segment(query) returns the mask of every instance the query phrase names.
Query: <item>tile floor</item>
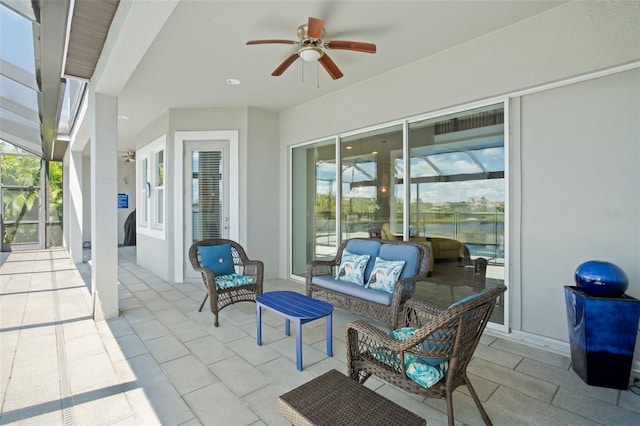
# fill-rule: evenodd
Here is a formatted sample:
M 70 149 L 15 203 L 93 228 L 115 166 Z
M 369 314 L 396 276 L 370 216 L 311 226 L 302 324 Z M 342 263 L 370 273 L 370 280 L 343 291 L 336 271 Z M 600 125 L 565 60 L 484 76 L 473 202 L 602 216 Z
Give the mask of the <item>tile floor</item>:
M 277 409 L 277 396 L 332 368 L 345 372 L 344 324 L 357 317 L 339 309 L 334 316 L 334 358 L 327 358 L 324 319 L 304 325 L 303 372 L 296 371 L 294 337 L 284 337 L 284 320 L 267 311 L 263 315 L 263 347 L 256 346 L 255 304 L 243 303 L 222 310 L 219 329 L 214 327 L 210 311 L 196 311 L 204 293 L 201 283 L 179 284 L 164 281 L 135 263 L 135 247 L 119 248 L 120 317 L 102 323 L 91 320 L 92 301 L 86 283 L 90 276 L 89 265 L 73 265 L 64 249 L 0 253 L 0 356 L 1 424 L 48 425 L 287 425 Z M 486 332 L 469 368 L 470 377 L 495 425 L 640 425 L 640 397 L 632 392 L 586 386 L 572 370 L 568 357 Z M 427 419 L 427 425 L 445 425 L 447 421 L 444 401 L 422 400 L 373 378 L 366 385 Z M 454 394 L 456 424 L 483 424 L 465 388 Z M 302 284 L 285 280 L 267 280 L 265 290 L 291 289 L 303 292 Z

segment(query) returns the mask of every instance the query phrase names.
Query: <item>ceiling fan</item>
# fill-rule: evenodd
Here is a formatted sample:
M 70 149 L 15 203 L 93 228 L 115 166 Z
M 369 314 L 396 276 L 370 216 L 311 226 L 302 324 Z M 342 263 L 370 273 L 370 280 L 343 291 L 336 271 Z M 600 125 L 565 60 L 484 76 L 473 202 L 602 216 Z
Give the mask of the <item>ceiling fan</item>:
M 372 43 L 338 40 L 322 41 L 325 35 L 324 20 L 316 18 L 309 17 L 307 24 L 303 24 L 298 27 L 297 33 L 299 40 L 268 39 L 266 40 L 251 40 L 246 43 L 248 45 L 261 44 L 290 44 L 299 46 L 298 50 L 287 58 L 273 71 L 272 76 L 279 76 L 300 57 L 307 62 L 312 62 L 317 60 L 334 80 L 342 77 L 343 73 L 328 55 L 325 51 L 329 49 L 338 50 L 347 50 L 368 53 L 376 53 L 376 45 Z
M 136 155 L 135 151 L 128 151 L 127 153 L 121 156 L 121 157 L 125 159 L 124 162 L 126 163 L 131 162 L 135 162 L 136 156 Z

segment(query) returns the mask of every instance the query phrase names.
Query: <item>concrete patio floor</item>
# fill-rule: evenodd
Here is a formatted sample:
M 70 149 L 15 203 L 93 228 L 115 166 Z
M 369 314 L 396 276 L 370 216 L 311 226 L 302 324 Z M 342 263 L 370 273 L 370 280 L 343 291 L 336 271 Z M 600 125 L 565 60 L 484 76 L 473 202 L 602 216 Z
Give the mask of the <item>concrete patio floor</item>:
M 135 247 L 119 248 L 119 293 L 121 316 L 108 321 L 94 322 L 91 317 L 92 299 L 86 283 L 91 279 L 88 264 L 74 265 L 65 250 L 17 251 L 0 256 L 0 386 L 2 399 L 0 424 L 49 425 L 288 425 L 277 409 L 278 396 L 333 368 L 346 373 L 344 325 L 358 316 L 336 309 L 333 322 L 334 358 L 326 357 L 325 320 L 321 319 L 303 326 L 303 372 L 296 371 L 294 337 L 285 337 L 283 319 L 269 312 L 263 312 L 263 347 L 256 346 L 256 304 L 240 303 L 221 311 L 219 329 L 213 326 L 213 315 L 207 310 L 197 311 L 205 291 L 201 283 L 176 284 L 164 281 L 135 263 Z M 486 332 L 469 368 L 470 377 L 495 425 L 638 425 L 640 417 L 640 397 L 632 392 L 587 386 L 571 369 L 571 360 L 567 356 Z M 372 377 L 365 385 L 427 419 L 428 426 L 447 424 L 445 401 L 420 399 Z M 456 424 L 481 425 L 482 421 L 465 387 L 454 394 Z M 265 291 L 286 289 L 303 292 L 303 283 L 285 280 L 266 280 Z

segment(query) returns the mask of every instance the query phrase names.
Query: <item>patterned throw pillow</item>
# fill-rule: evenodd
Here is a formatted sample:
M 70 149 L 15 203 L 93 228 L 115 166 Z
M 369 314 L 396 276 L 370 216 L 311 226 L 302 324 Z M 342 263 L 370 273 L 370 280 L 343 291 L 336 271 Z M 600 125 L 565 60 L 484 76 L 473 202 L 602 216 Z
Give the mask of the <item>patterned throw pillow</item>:
M 386 260 L 376 257 L 372 272 L 366 287 L 377 290 L 392 293 L 396 282 L 401 274 L 405 264 L 405 261 L 392 261 Z
M 336 279 L 357 284 L 363 286 L 364 284 L 364 272 L 371 255 L 358 255 L 345 250 L 343 250 L 341 261 L 336 278 Z
M 433 386 L 437 383 L 445 376 L 448 369 L 448 364 L 449 358 L 428 358 L 418 357 L 412 354 L 405 353 L 405 372 L 408 377 L 420 385 L 426 388 Z M 412 327 L 403 327 L 398 329 L 390 331 L 390 335 L 397 340 L 404 341 L 411 338 L 415 333 L 418 328 Z M 429 352 L 434 345 L 428 341 L 423 342 L 423 350 Z M 437 339 L 440 332 L 438 329 L 433 336 Z
M 419 359 L 412 361 L 407 359 L 405 354 L 405 365 L 406 367 L 405 372 L 408 377 L 423 387 L 428 388 L 436 384 L 445 376 L 448 369 L 448 360 L 438 365 L 433 366 L 423 362 Z
M 437 383 L 445 376 L 448 369 L 449 362 L 447 358 L 442 362 L 438 364 L 432 365 L 423 361 L 423 359 L 409 353 L 404 353 L 405 369 L 405 373 L 409 378 L 425 388 L 431 387 Z M 383 347 L 376 342 L 372 342 L 372 346 L 370 352 L 373 358 L 396 369 L 400 367 L 400 354 L 396 353 L 389 349 Z
M 429 353 L 440 353 L 448 351 L 451 347 L 451 343 L 441 341 L 448 336 L 443 328 L 435 331 L 429 338 L 422 343 L 422 351 Z M 398 329 L 390 331 L 389 333 L 395 340 L 404 341 L 411 338 L 418 329 L 415 327 L 403 327 Z M 449 357 L 435 358 L 418 357 L 417 359 L 429 365 L 436 366 L 449 360 Z

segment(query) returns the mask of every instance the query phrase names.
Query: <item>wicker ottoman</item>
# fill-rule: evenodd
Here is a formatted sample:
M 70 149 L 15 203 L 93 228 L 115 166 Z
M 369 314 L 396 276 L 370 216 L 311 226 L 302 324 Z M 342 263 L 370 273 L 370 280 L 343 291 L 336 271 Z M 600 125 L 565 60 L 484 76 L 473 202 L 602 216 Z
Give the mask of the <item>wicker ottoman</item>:
M 426 420 L 400 406 L 335 370 L 330 371 L 284 394 L 279 397 L 279 412 L 294 426 L 311 425 L 326 426 L 351 425 L 358 426 L 365 425 L 369 426 L 408 425 L 426 425 Z

